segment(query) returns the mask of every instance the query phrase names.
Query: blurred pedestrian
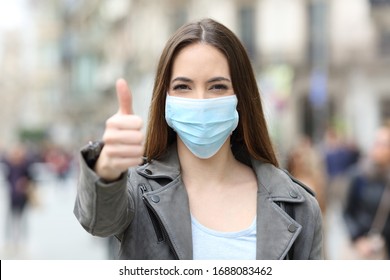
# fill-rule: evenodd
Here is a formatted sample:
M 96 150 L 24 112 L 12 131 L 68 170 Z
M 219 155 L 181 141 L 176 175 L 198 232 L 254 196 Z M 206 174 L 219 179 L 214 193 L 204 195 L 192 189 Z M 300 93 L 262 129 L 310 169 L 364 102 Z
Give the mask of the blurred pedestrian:
M 183 25 L 168 41 L 161 57 L 156 76 L 144 153 L 141 119 L 133 113 L 131 94 L 124 79 L 118 80 L 116 86 L 119 108 L 118 112 L 108 120 L 102 142 L 92 143 L 82 150 L 81 169 L 78 191 L 74 212 L 83 227 L 92 234 L 103 236 L 115 235 L 121 240 L 120 259 L 322 259 L 322 218 L 320 209 L 311 191 L 293 180 L 279 168 L 264 118 L 260 96 L 254 74 L 246 51 L 236 36 L 222 24 L 209 19 Z M 143 154 L 146 160 L 142 165 Z
M 352 177 L 344 211 L 344 216 L 346 224 L 352 244 L 357 253 L 364 259 L 368 259 L 372 258 L 380 243 L 372 243 L 370 237 L 371 233 L 379 233 L 383 239 L 389 257 L 390 253 L 390 157 L 390 125 L 388 123 L 377 130 L 373 144 L 368 157 L 358 165 Z
M 323 238 L 324 245 L 328 243 L 327 236 L 327 221 L 326 217 L 327 203 L 327 178 L 326 169 L 323 156 L 315 147 L 309 137 L 303 136 L 298 142 L 290 151 L 287 158 L 286 168 L 294 177 L 314 191 L 315 195 L 320 207 L 323 218 L 324 240 Z M 324 246 L 324 256 L 326 259 L 328 254 L 326 246 Z
M 44 158 L 45 163 L 47 163 L 55 174 L 57 178 L 64 181 L 68 178 L 71 168 L 72 159 L 70 154 L 62 147 L 55 145 L 50 145 L 45 151 L 43 155 L 43 160 Z
M 336 215 L 340 215 L 347 195 L 350 176 L 349 173 L 351 169 L 357 164 L 360 158 L 360 151 L 355 143 L 349 141 L 337 130 L 335 128 L 329 127 L 326 133 L 323 150 L 323 155 L 325 163 L 326 177 L 326 182 L 327 186 L 325 195 L 326 197 L 328 209 L 332 209 Z
M 325 142 L 324 152 L 325 158 L 326 168 L 328 175 L 329 180 L 331 180 L 338 176 L 343 175 L 347 172 L 350 167 L 357 163 L 361 154 L 354 143 L 350 143 L 344 139 L 336 129 L 332 128 L 328 128 L 326 133 Z
M 30 196 L 33 192 L 34 184 L 33 175 L 31 171 L 31 162 L 29 159 L 26 147 L 22 144 L 17 144 L 7 152 L 2 160 L 5 168 L 5 178 L 8 186 L 9 202 L 9 209 L 6 220 L 7 221 L 6 228 L 6 232 L 7 244 L 13 252 L 17 252 L 22 246 L 27 229 L 25 219 L 25 211 L 28 204 Z
M 327 183 L 326 171 L 324 161 L 320 153 L 316 149 L 313 145 L 311 139 L 307 137 L 302 137 L 298 143 L 292 148 L 288 155 L 287 162 L 287 170 L 297 179 L 311 188 L 315 193 L 321 209 L 324 216 L 326 207 L 326 181 Z

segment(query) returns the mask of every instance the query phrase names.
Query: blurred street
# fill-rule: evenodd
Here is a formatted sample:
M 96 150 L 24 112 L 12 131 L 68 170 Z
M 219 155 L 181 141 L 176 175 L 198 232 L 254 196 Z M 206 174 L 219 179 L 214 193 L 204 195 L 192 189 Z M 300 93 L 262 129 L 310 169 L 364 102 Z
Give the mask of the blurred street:
M 390 0 L 298 0 L 294 1 L 272 0 L 218 0 L 214 1 L 198 0 L 150 0 L 138 1 L 116 0 L 77 1 L 69 0 L 15 0 L 0 2 L 0 132 L 0 259 L 51 259 L 55 260 L 112 259 L 116 251 L 115 240 L 93 237 L 82 228 L 73 213 L 79 169 L 75 152 L 90 141 L 102 139 L 105 121 L 117 111 L 115 80 L 123 77 L 129 84 L 133 98 L 134 114 L 142 118 L 146 131 L 157 63 L 165 42 L 182 24 L 207 17 L 217 20 L 236 33 L 248 52 L 258 85 L 270 135 L 281 166 L 314 191 L 323 215 L 325 258 L 333 260 L 347 258 L 341 253 L 353 227 L 362 223 L 346 218 L 347 207 L 351 213 L 358 213 L 359 207 L 377 209 L 381 190 L 361 196 L 353 187 L 357 174 L 369 182 L 354 187 L 358 190 L 375 185 L 371 180 L 384 181 L 379 184 L 383 189 L 386 180 L 380 177 L 390 173 L 390 85 Z M 361 232 L 367 232 L 372 225 L 366 217 L 374 216 L 375 211 L 360 215 L 367 223 Z M 376 134 L 383 125 L 388 127 L 387 136 L 378 140 Z M 390 215 L 384 235 L 390 245 Z M 31 181 L 38 182 L 31 205 Z
M 57 179 L 46 172 L 46 176 L 40 178 L 37 188 L 37 205 L 27 207 L 25 215 L 26 229 L 25 240 L 19 248 L 12 248 L 6 241 L 6 216 L 8 203 L 7 198 L 7 189 L 4 180 L 0 179 L 0 259 L 19 259 L 58 260 L 107 259 L 107 253 L 106 242 L 107 240 L 89 235 L 80 225 L 73 214 L 73 206 L 75 198 L 76 184 L 76 178 L 74 174 L 63 181 Z

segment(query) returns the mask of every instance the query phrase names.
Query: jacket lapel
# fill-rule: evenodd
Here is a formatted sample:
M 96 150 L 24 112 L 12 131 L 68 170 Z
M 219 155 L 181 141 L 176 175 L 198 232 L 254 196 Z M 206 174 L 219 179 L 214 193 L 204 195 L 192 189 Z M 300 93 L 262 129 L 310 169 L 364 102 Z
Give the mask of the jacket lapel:
M 302 227 L 279 206 L 286 202 L 293 203 L 299 203 L 305 201 L 299 190 L 292 182 L 288 175 L 281 170 L 272 165 L 253 160 L 252 165 L 256 173 L 259 187 L 258 191 L 257 206 L 257 259 L 265 259 L 269 260 L 284 259 L 295 240 L 301 231 Z
M 259 259 L 275 260 L 280 259 L 284 259 L 285 257 L 301 230 L 302 226 L 295 221 L 276 204 L 266 196 L 260 196 L 258 199 L 258 206 L 261 210 L 261 212 L 257 217 L 257 249 L 256 258 Z
M 157 215 L 162 225 L 166 232 L 166 239 L 169 235 L 169 240 L 166 240 L 172 248 L 179 259 L 193 259 L 192 240 L 191 217 L 190 213 L 188 195 L 181 179 L 180 172 L 179 161 L 177 155 L 176 146 L 172 145 L 169 152 L 167 153 L 167 157 L 163 158 L 159 161 L 154 161 L 149 164 L 144 165 L 138 168 L 137 172 L 146 178 L 151 179 L 149 182 L 154 190 L 146 193 L 144 196 Z M 167 184 L 162 186 L 157 183 L 157 181 L 168 179 Z
M 192 259 L 193 255 L 192 246 L 192 242 L 191 219 L 189 207 L 188 196 L 179 176 L 176 180 L 162 188 L 148 193 L 145 196 L 149 203 L 153 208 L 157 214 L 167 234 L 166 239 L 168 235 L 170 240 L 167 240 L 179 259 Z

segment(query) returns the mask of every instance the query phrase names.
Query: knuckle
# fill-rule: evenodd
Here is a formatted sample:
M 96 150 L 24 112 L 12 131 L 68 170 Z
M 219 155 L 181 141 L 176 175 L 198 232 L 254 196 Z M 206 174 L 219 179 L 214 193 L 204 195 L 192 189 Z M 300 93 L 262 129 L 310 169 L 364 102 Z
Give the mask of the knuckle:
M 106 154 L 109 158 L 112 158 L 114 156 L 114 152 L 111 146 L 109 145 L 107 145 Z
M 116 128 L 120 125 L 123 120 L 121 116 L 122 115 L 116 114 L 107 119 L 105 125 L 106 123 L 106 128 Z
M 111 143 L 112 141 L 112 134 L 110 133 L 111 132 L 106 130 L 103 135 L 102 140 L 103 138 L 103 141 L 106 145 Z
M 143 133 L 142 133 L 138 131 L 138 132 L 133 135 L 134 142 L 137 143 L 142 143 L 142 142 L 144 138 Z
M 114 122 L 114 118 L 116 116 L 112 116 L 114 117 L 110 117 L 111 118 L 107 119 L 105 123 L 106 127 L 112 127 L 115 121 Z
M 134 115 L 132 116 L 133 120 L 132 121 L 135 128 L 139 129 L 142 128 L 143 124 L 143 122 L 142 118 L 136 115 Z

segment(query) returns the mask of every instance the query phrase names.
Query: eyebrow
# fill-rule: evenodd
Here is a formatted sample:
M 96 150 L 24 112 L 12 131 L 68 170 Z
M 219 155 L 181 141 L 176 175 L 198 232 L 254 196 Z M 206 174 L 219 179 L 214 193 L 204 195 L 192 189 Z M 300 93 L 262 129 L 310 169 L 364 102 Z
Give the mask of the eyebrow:
M 185 77 L 177 77 L 170 82 L 172 83 L 178 81 L 185 82 L 189 82 L 187 83 L 194 82 L 190 79 Z
M 215 82 L 224 81 L 231 82 L 231 80 L 227 78 L 220 76 L 216 77 L 214 77 L 206 81 L 207 83 L 211 83 Z M 178 81 L 191 83 L 194 82 L 190 79 L 186 77 L 177 77 L 170 82 L 172 83 Z
M 210 79 L 206 82 L 208 83 L 212 83 L 215 82 L 224 81 L 231 82 L 231 80 L 227 78 L 223 77 L 215 77 Z

